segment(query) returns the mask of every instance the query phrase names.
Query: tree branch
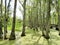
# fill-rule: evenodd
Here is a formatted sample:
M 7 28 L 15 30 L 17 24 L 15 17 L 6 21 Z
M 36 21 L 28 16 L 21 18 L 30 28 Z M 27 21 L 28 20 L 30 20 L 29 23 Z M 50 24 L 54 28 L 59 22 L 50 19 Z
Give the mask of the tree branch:
M 19 2 L 22 6 L 23 8 L 23 5 L 20 0 L 19 1 Z

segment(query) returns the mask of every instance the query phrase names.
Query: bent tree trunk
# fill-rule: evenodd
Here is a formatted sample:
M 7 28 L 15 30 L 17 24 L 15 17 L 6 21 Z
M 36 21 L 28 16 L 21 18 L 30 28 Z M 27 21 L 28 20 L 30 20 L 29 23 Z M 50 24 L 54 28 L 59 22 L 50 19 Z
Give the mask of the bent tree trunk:
M 16 15 L 16 10 L 17 4 L 17 0 L 15 0 L 14 7 L 14 12 L 13 17 L 12 28 L 11 34 L 9 40 L 15 40 L 16 39 L 15 34 L 15 27 Z
M 23 27 L 21 36 L 25 36 L 25 21 L 26 9 L 26 0 L 24 0 L 24 5 L 23 6 L 24 10 L 23 19 Z

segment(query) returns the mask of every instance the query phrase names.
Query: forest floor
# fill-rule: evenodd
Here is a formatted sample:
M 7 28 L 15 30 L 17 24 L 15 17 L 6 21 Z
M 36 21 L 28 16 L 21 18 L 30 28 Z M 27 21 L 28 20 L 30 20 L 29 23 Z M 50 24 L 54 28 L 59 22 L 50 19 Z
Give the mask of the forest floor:
M 21 32 L 17 31 L 16 32 L 16 40 L 9 41 L 8 39 L 6 40 L 0 40 L 0 45 L 60 45 L 60 36 L 58 34 L 60 33 L 58 31 L 51 29 L 50 28 L 50 32 L 49 36 L 50 34 L 50 38 L 51 39 L 47 40 L 42 36 L 41 37 L 42 32 L 40 30 L 39 32 L 31 30 L 26 30 L 26 36 L 22 37 L 21 36 Z M 10 32 L 10 30 L 8 34 L 9 36 Z

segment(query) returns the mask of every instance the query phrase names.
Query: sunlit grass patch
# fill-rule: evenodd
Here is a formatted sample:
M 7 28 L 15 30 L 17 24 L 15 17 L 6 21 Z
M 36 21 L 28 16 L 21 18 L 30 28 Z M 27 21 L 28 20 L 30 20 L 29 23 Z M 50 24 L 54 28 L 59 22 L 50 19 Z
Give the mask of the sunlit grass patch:
M 16 31 L 16 36 L 17 36 L 16 40 L 8 41 L 10 40 L 0 40 L 0 45 L 60 45 L 60 36 L 58 34 L 59 32 L 55 30 L 51 31 L 53 30 L 50 30 L 50 34 L 48 35 L 50 35 L 50 39 L 48 40 L 47 40 L 42 36 L 42 32 L 41 31 L 37 32 L 39 31 L 35 31 L 31 29 L 26 29 L 26 33 L 25 31 L 26 35 L 27 36 L 21 37 L 21 32 L 20 31 Z M 9 34 L 6 36 L 9 37 Z M 22 30 L 21 29 L 21 31 L 22 31 Z
M 51 39 L 47 40 L 43 37 L 41 36 L 42 34 L 41 33 L 43 32 L 39 31 L 41 32 L 35 32 L 32 30 L 26 30 L 26 35 L 27 36 L 21 37 L 21 45 L 59 45 L 60 43 L 60 36 L 58 35 L 58 31 L 54 30 L 53 29 L 53 33 L 51 29 L 50 31 L 50 38 Z

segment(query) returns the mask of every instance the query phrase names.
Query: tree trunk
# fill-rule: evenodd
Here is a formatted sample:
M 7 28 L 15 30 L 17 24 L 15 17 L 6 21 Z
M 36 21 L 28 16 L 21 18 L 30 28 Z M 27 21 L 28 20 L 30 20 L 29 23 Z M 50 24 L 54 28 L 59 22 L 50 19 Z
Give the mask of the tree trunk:
M 15 40 L 16 39 L 15 34 L 15 27 L 16 15 L 16 10 L 17 4 L 17 0 L 15 0 L 14 7 L 14 12 L 13 17 L 12 28 L 11 34 L 9 40 Z
M 26 9 L 26 0 L 24 0 L 23 8 L 24 8 L 23 20 L 23 27 L 21 36 L 25 36 L 25 21 Z
M 7 0 L 5 0 L 5 13 L 4 17 L 5 15 L 4 20 L 4 39 L 7 39 L 6 35 L 7 33 L 7 25 L 6 18 L 7 14 L 6 16 L 7 12 L 6 13 L 7 9 L 6 8 L 7 4 Z
M 1 13 L 0 18 L 1 18 L 0 21 L 0 39 L 2 39 L 2 33 L 3 35 L 2 28 L 2 6 L 3 0 L 1 0 L 1 5 L 0 10 L 1 12 L 0 15 Z
M 60 10 L 59 12 L 60 8 L 60 5 L 59 7 L 60 3 L 60 0 L 58 0 L 58 5 L 57 9 L 58 15 L 58 22 L 59 34 L 60 36 Z
M 48 39 L 49 39 L 49 32 L 50 20 L 50 9 L 51 11 L 50 6 L 50 0 L 47 0 L 47 12 L 46 23 L 46 33 L 45 38 Z

